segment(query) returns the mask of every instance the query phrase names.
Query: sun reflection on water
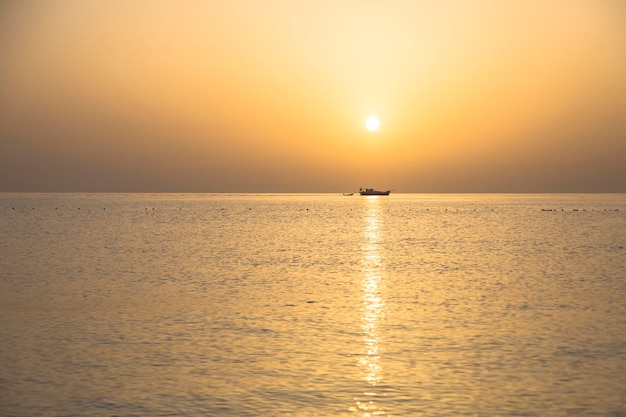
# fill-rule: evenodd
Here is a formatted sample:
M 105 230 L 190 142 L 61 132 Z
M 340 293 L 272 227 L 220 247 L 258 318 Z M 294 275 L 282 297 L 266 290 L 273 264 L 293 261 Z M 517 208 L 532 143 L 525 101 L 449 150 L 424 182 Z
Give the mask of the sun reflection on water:
M 363 278 L 361 282 L 362 301 L 361 314 L 361 326 L 363 338 L 363 346 L 357 365 L 362 368 L 363 378 L 371 387 L 368 391 L 363 393 L 364 398 L 355 398 L 357 410 L 362 411 L 364 416 L 384 415 L 385 411 L 377 405 L 376 398 L 382 395 L 375 389 L 383 381 L 383 367 L 381 361 L 383 350 L 381 336 L 379 328 L 385 313 L 385 303 L 381 294 L 384 285 L 382 276 L 383 264 L 380 248 L 380 243 L 382 224 L 382 219 L 379 212 L 380 201 L 377 197 L 367 197 L 367 213 L 365 218 L 364 241 L 362 249 L 362 258 Z

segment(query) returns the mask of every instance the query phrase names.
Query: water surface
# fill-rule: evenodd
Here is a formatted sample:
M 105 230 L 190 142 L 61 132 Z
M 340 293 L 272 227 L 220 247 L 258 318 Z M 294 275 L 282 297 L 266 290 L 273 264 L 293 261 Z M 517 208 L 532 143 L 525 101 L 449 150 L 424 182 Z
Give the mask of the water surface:
M 626 416 L 626 195 L 434 195 L 402 194 L 380 197 L 303 194 L 255 195 L 161 194 L 1 194 L 0 205 L 0 414 L 9 416 L 218 415 L 231 416 L 306 415 L 399 416 Z

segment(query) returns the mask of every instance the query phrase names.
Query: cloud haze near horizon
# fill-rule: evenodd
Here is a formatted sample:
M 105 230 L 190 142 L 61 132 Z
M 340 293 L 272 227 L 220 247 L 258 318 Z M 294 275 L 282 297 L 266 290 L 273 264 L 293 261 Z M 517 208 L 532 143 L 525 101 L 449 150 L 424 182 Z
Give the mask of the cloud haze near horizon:
M 457 0 L 436 2 L 390 1 L 295 2 L 286 0 L 221 2 L 215 1 L 95 1 L 52 0 L 44 2 L 7 1 L 0 3 L 0 192 L 25 191 L 146 192 L 341 192 L 371 186 L 406 192 L 626 192 L 626 4 L 618 0 L 484 1 L 472 4 Z M 381 129 L 368 133 L 363 122 L 371 114 L 379 115 Z

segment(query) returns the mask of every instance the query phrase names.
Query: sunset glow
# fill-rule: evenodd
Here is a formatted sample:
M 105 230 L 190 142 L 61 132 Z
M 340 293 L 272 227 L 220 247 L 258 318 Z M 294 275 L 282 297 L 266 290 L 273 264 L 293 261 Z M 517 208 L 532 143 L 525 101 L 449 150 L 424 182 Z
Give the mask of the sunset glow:
M 403 192 L 515 192 L 626 191 L 626 165 L 626 7 L 622 1 L 557 0 L 548 2 L 372 2 L 308 3 L 287 1 L 185 2 L 185 7 L 169 2 L 81 2 L 54 0 L 38 3 L 7 1 L 0 3 L 0 191 L 67 191 L 330 192 L 353 189 L 364 183 L 383 183 Z M 363 121 L 374 109 L 383 124 L 372 142 L 373 121 L 363 128 Z

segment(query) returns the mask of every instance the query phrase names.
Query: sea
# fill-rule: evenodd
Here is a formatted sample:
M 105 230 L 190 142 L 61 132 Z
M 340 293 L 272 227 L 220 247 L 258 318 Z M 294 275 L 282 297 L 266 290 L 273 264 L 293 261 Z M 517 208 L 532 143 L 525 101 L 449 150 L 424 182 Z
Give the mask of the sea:
M 626 417 L 626 194 L 392 194 L 388 196 L 370 197 L 327 194 L 0 194 L 0 416 L 593 416 Z

